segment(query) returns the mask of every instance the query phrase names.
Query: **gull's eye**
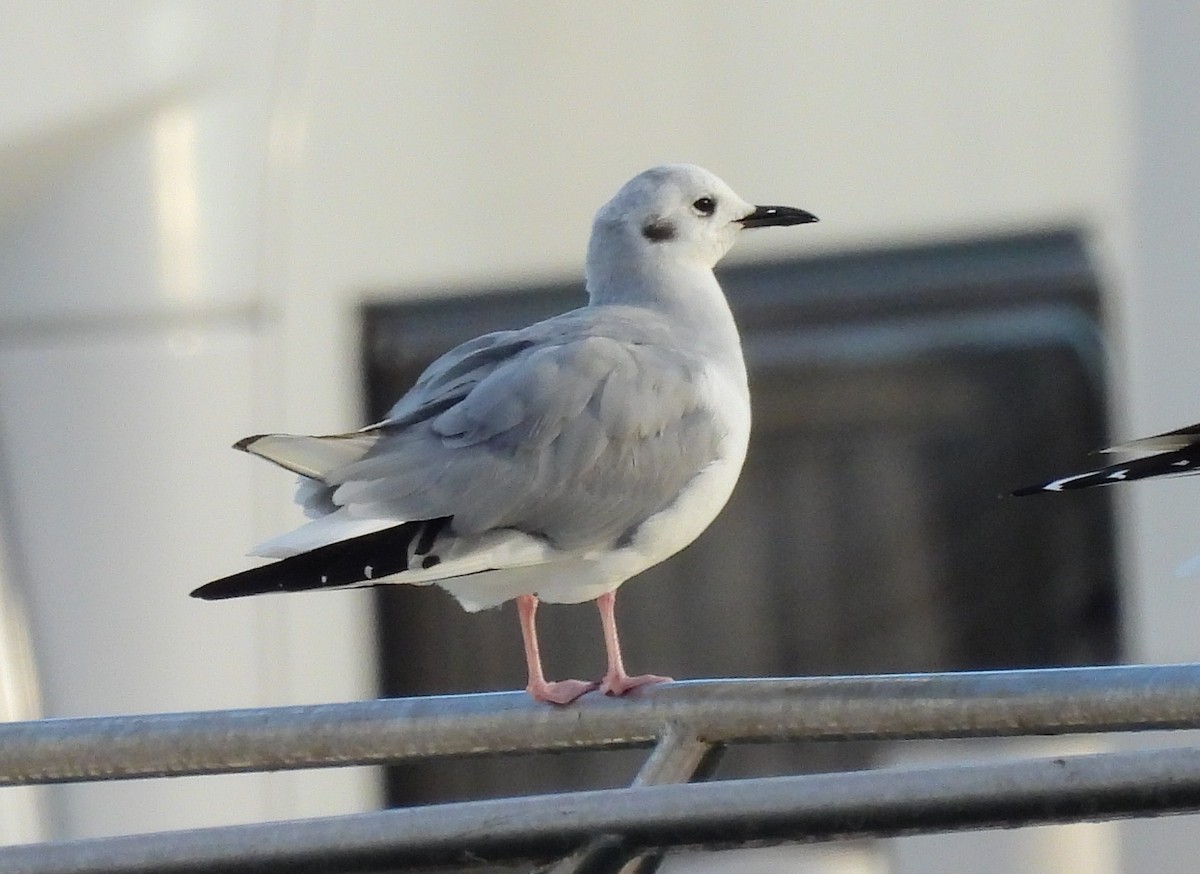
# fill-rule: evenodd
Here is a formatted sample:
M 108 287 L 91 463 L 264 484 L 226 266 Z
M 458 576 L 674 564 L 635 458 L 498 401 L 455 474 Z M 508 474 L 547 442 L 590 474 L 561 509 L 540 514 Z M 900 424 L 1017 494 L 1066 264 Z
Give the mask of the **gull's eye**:
M 707 216 L 712 216 L 716 208 L 716 202 L 714 198 L 705 196 L 696 200 L 692 205 L 695 210 L 702 215 Z

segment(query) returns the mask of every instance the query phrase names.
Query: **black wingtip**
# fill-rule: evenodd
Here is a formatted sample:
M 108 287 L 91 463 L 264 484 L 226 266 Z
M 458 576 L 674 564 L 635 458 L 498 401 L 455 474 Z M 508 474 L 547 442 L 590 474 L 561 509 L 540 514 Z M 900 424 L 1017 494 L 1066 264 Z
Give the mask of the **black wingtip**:
M 1010 492 L 1008 496 L 1017 497 L 1027 496 L 1045 491 L 1048 483 L 1038 483 L 1040 484 L 1020 488 Z
M 208 601 L 223 600 L 278 591 L 288 591 L 283 577 L 268 572 L 278 568 L 277 563 L 247 570 L 203 585 L 189 593 L 189 597 Z
M 450 516 L 407 522 L 354 538 L 336 542 L 275 562 L 255 567 L 203 585 L 191 592 L 189 596 L 204 600 L 221 600 L 275 592 L 293 592 L 370 585 L 377 580 L 409 570 L 410 561 L 417 561 L 421 567 L 434 567 L 441 559 L 435 552 L 438 537 L 450 523 Z
M 1182 449 L 1163 452 L 1118 462 L 1102 468 L 1063 477 L 1015 490 L 1012 495 L 1021 496 L 1042 492 L 1057 492 L 1091 488 L 1158 477 L 1170 477 L 1200 474 L 1200 445 L 1192 445 Z
M 1019 497 L 1042 493 L 1053 493 L 1078 490 L 1109 485 L 1125 480 L 1129 474 L 1129 465 L 1115 465 L 1110 467 L 1062 477 L 1019 488 L 1011 492 L 1010 496 Z

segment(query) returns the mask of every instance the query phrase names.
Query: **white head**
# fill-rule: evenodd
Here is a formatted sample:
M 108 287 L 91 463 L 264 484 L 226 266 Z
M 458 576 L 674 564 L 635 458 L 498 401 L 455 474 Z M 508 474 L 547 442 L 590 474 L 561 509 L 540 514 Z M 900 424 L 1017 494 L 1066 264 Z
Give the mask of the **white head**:
M 757 207 L 740 198 L 725 182 L 699 166 L 674 163 L 649 169 L 632 178 L 596 213 L 588 254 L 589 287 L 603 277 L 612 277 L 627 273 L 631 262 L 666 261 L 710 269 L 728 252 L 742 228 L 797 224 L 816 221 L 815 216 L 803 210 L 786 207 Z

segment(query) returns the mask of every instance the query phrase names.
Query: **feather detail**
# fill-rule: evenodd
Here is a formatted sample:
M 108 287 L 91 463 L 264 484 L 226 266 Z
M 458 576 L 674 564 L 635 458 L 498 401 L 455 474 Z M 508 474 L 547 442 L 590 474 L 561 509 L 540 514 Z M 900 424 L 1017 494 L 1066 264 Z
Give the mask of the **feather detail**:
M 261 457 L 297 474 L 323 482 L 330 471 L 361 459 L 379 439 L 378 431 L 370 428 L 344 434 L 316 436 L 284 434 L 266 434 L 247 437 L 234 444 L 234 448 Z

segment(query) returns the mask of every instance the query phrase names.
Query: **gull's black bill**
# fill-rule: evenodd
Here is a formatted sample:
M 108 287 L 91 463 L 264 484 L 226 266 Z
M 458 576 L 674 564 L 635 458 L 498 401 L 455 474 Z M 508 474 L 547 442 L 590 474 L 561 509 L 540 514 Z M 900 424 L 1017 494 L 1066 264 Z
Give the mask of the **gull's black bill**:
M 747 228 L 774 226 L 787 226 L 799 224 L 817 222 L 817 217 L 811 213 L 801 209 L 783 206 L 757 206 L 753 212 L 739 220 L 742 225 Z

